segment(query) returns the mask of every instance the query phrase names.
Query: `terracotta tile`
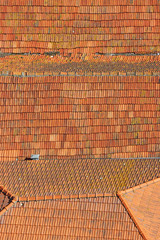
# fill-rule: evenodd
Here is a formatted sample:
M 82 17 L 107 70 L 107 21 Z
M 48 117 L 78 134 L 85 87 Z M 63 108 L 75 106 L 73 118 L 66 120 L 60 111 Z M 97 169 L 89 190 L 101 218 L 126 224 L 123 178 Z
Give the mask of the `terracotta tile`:
M 27 158 L 24 154 L 30 155 L 33 149 L 42 153 L 41 158 L 43 159 L 46 153 L 45 149 L 49 149 L 50 154 L 61 156 L 69 155 L 74 156 L 80 152 L 80 148 L 86 145 L 79 143 L 79 139 L 83 139 L 88 134 L 94 133 L 94 139 L 89 137 L 92 142 L 90 146 L 90 151 L 93 152 L 93 147 L 102 148 L 106 146 L 104 142 L 98 142 L 103 139 L 110 140 L 109 143 L 112 147 L 116 143 L 114 152 L 120 143 L 114 141 L 113 136 L 109 133 L 123 132 L 123 137 L 119 138 L 122 140 L 126 138 L 128 142 L 125 142 L 125 146 L 141 144 L 145 143 L 145 136 L 140 140 L 132 141 L 130 136 L 125 136 L 126 132 L 149 131 L 148 142 L 156 145 L 157 141 L 153 134 L 157 132 L 157 123 L 159 115 L 157 115 L 158 97 L 152 98 L 145 93 L 149 90 L 155 95 L 157 91 L 152 84 L 153 89 L 151 90 L 151 81 L 157 81 L 157 77 L 122 77 L 124 89 L 118 90 L 119 94 L 114 97 L 112 88 L 119 88 L 118 80 L 119 78 L 108 76 L 98 78 L 94 78 L 94 84 L 87 83 L 88 78 L 84 77 L 78 77 L 78 81 L 75 85 L 75 78 L 71 78 L 68 83 L 68 77 L 59 76 L 56 80 L 56 85 L 51 82 L 52 77 L 44 77 L 47 84 L 40 84 L 40 78 L 28 78 L 33 85 L 29 84 L 27 92 L 25 89 L 27 85 L 27 79 L 23 78 L 23 84 L 19 82 L 15 77 L 2 77 L 1 81 L 3 81 L 2 90 L 3 90 L 0 99 L 2 103 L 5 96 L 5 105 L 0 105 L 1 111 L 6 113 L 0 119 L 6 127 L 4 131 L 0 128 L 1 138 L 4 142 L 0 144 L 4 150 L 1 151 L 6 160 L 10 158 L 18 158 L 23 159 Z M 134 83 L 139 89 L 141 85 L 143 90 L 134 91 L 144 95 L 141 99 L 138 94 L 132 96 Z M 49 89 L 62 89 L 61 82 L 66 81 L 64 90 L 55 91 L 55 97 Z M 39 110 L 35 112 L 35 107 L 32 106 L 37 103 L 45 105 L 39 105 Z M 90 96 L 82 99 L 79 97 L 87 94 L 87 88 Z M 39 89 L 41 95 L 35 94 L 35 86 Z M 71 97 L 74 97 L 74 101 L 78 105 L 73 107 Z M 102 134 L 107 132 L 106 136 L 98 138 L 98 134 Z M 71 94 L 66 98 L 61 98 L 62 94 Z M 144 149 L 138 148 L 137 157 Z M 15 88 L 21 89 L 21 96 L 19 91 L 15 94 Z M 106 92 L 109 91 L 110 97 L 106 100 Z M 13 81 L 17 81 L 17 85 L 13 85 Z M 131 153 L 133 149 L 126 150 Z M 153 146 L 152 149 L 159 150 Z M 37 98 L 36 103 L 33 97 Z M 6 91 L 6 86 L 10 89 Z M 92 100 L 88 101 L 92 95 Z M 70 90 L 66 91 L 67 86 Z M 4 78 L 7 84 L 4 84 Z M 120 97 L 117 103 L 117 97 Z M 100 155 L 103 156 L 103 150 Z M 75 91 L 76 95 L 72 95 Z M 119 102 L 119 110 L 117 105 Z M 89 78 L 90 82 L 93 79 Z M 145 81 L 146 84 L 141 84 Z M 17 126 L 23 126 L 23 128 Z
M 2 216 L 6 211 L 10 209 L 17 200 L 17 197 L 13 195 L 12 194 L 12 193 L 7 190 L 7 189 L 2 186 L 0 186 L 0 206 L 1 204 L 0 211 L 0 216 Z
M 1 183 L 13 192 L 20 197 L 33 197 L 28 200 L 37 200 L 36 196 L 61 195 L 72 195 L 78 192 L 81 194 L 92 193 L 112 192 L 137 185 L 149 180 L 159 177 L 159 160 L 154 158 L 150 160 L 145 159 L 139 160 L 135 159 L 125 160 L 120 159 L 118 160 L 103 158 L 93 158 L 79 159 L 75 158 L 75 150 L 71 149 L 70 155 L 66 155 L 63 159 L 61 156 L 59 160 L 56 156 L 56 159 L 51 158 L 46 160 L 32 161 L 17 161 L 1 162 L 1 166 L 4 172 L 4 177 L 0 179 Z M 113 157 L 114 158 L 116 155 L 115 147 L 107 147 L 103 148 L 97 146 L 93 148 L 95 154 L 99 155 L 102 153 L 111 158 L 111 153 L 114 152 Z M 120 180 L 122 176 L 124 180 L 122 185 Z M 102 178 L 103 179 L 97 178 L 97 172 Z M 119 152 L 117 157 L 123 157 Z M 138 150 L 133 148 L 133 153 Z M 126 153 L 126 147 L 124 147 L 124 153 Z M 122 154 L 129 158 L 129 155 Z M 48 150 L 46 150 L 46 155 L 48 155 Z M 109 185 L 106 182 L 111 181 Z M 85 152 L 88 154 L 89 149 Z M 125 146 L 123 142 L 121 146 Z M 116 174 L 116 182 L 114 180 Z M 116 143 L 112 146 L 116 146 Z M 146 158 L 146 155 L 142 156 Z M 130 166 L 132 166 L 132 171 L 130 167 Z M 10 180 L 14 176 L 11 182 Z M 137 179 L 135 183 L 135 178 Z
M 25 202 L 24 204 L 18 203 L 2 217 L 5 225 L 1 224 L 0 229 L 1 233 L 8 237 L 12 229 L 4 227 L 2 226 L 7 226 L 13 216 L 17 216 L 11 222 L 17 226 L 14 230 L 15 236 L 21 236 L 29 238 L 33 237 L 33 235 L 35 232 L 37 237 L 41 236 L 41 238 L 45 239 L 51 236 L 58 237 L 58 234 L 62 240 L 63 239 L 67 238 L 73 239 L 76 237 L 87 239 L 88 238 L 99 237 L 97 238 L 102 239 L 106 236 L 112 236 L 112 238 L 119 236 L 121 236 L 121 239 L 127 239 L 127 235 L 131 237 L 131 239 L 133 235 L 138 240 L 142 239 L 137 229 L 133 224 L 129 217 L 127 212 L 120 202 L 120 200 L 116 197 L 105 196 L 107 197 L 100 197 L 94 198 L 55 200 L 51 200 L 35 202 Z M 119 214 L 121 217 L 122 221 L 119 221 Z M 94 221 L 96 215 L 96 226 Z M 51 215 L 53 220 L 51 222 Z M 86 220 L 84 223 L 84 216 Z M 45 224 L 41 224 L 44 222 L 45 220 Z M 63 225 L 63 231 L 61 226 Z M 112 207 L 114 204 L 114 208 Z
M 156 1 L 149 3 L 147 7 L 144 3 L 137 6 L 138 2 L 127 2 L 123 5 L 116 3 L 105 5 L 102 1 L 101 5 L 97 5 L 89 6 L 93 3 L 89 1 L 86 6 L 78 1 L 71 3 L 67 3 L 71 6 L 66 6 L 67 2 L 63 3 L 51 3 L 48 5 L 41 5 L 35 2 L 33 5 L 21 6 L 16 5 L 11 7 L 11 2 L 7 7 L 1 4 L 1 13 L 3 14 L 1 18 L 1 25 L 3 29 L 1 36 L 4 37 L 0 41 L 0 45 L 3 52 L 13 52 L 17 53 L 30 51 L 35 52 L 42 53 L 59 49 L 61 53 L 77 53 L 80 46 L 82 52 L 89 53 L 99 51 L 114 53 L 121 52 L 154 52 L 158 47 L 158 43 L 156 38 L 156 34 L 152 34 L 152 38 L 149 37 L 144 39 L 137 40 L 132 38 L 132 34 L 136 33 L 143 34 L 143 35 L 149 31 L 148 28 L 150 28 L 150 32 L 157 33 L 157 29 L 159 22 L 156 18 L 159 10 Z M 119 34 L 119 37 L 117 41 L 113 41 L 112 46 L 107 47 L 105 46 L 106 42 L 103 42 L 104 34 L 100 33 L 101 40 L 94 38 L 92 40 L 92 34 L 99 33 L 99 26 L 104 27 L 104 32 L 110 34 L 114 37 L 113 32 Z M 87 28 L 88 32 L 84 40 L 80 39 L 81 35 L 77 35 L 80 31 L 84 34 Z M 124 38 L 124 33 L 128 33 L 129 37 L 123 41 L 123 47 L 121 38 Z M 54 13 L 55 29 L 51 28 L 53 15 Z M 19 33 L 15 35 L 15 28 L 18 26 Z M 75 37 L 75 40 L 68 37 L 68 33 Z M 60 30 L 64 27 L 64 22 L 69 29 Z M 24 18 L 21 13 L 27 13 L 29 14 Z M 36 11 L 36 17 L 30 15 Z M 107 46 L 110 45 L 110 41 L 107 41 Z M 2 35 L 2 33 L 10 33 L 6 35 Z M 45 11 L 48 15 L 43 15 Z M 70 27 L 74 25 L 74 30 Z M 151 13 L 153 14 L 151 19 Z M 18 45 L 21 48 L 17 48 Z M 83 17 L 80 18 L 81 14 Z
M 118 193 L 125 206 L 131 217 L 137 226 L 139 230 L 146 239 L 154 239 L 159 238 L 160 233 L 159 232 L 159 220 L 157 214 L 159 210 L 159 204 L 157 200 L 159 199 L 159 191 L 160 179 L 157 179 L 155 183 L 155 181 L 151 181 L 140 185 L 132 189 L 126 190 L 128 191 Z

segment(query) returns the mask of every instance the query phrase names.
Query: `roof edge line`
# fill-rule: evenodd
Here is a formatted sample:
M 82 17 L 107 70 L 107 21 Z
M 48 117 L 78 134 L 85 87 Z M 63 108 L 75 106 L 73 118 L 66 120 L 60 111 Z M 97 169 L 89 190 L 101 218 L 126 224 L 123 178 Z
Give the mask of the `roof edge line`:
M 4 187 L 1 185 L 0 186 L 0 191 L 3 191 L 1 192 L 13 199 L 11 201 L 6 207 L 5 206 L 1 212 L 0 210 L 0 216 L 1 216 L 7 211 L 18 201 L 18 197 L 15 195 L 14 195 L 10 192 Z
M 32 51 L 24 52 L 17 53 L 15 52 L 0 52 L 0 57 L 10 56 L 25 55 L 25 56 L 28 55 L 30 56 L 35 55 L 41 56 L 46 55 L 53 56 L 60 55 L 58 56 L 63 56 L 65 55 L 60 52 L 61 49 L 56 50 L 58 51 L 46 51 L 48 52 L 44 51 L 43 53 L 37 52 L 30 52 Z M 109 53 L 99 52 L 91 53 L 94 55 L 111 56 L 159 56 L 160 54 L 160 52 L 159 51 L 151 52 L 137 52 L 131 51 L 129 52 L 113 53 Z M 83 51 L 82 55 L 84 53 Z M 72 54 L 73 56 L 73 53 Z
M 13 198 L 12 202 L 13 201 L 17 201 L 18 199 L 18 197 L 17 196 L 13 194 L 9 191 L 2 185 L 0 185 L 0 190 L 8 196 Z
M 120 200 L 122 204 L 125 208 L 132 220 L 136 226 L 139 232 L 143 238 L 144 240 L 148 240 L 149 239 L 141 228 L 138 223 L 134 216 L 133 212 L 132 211 L 129 207 L 127 203 L 123 198 L 121 195 L 121 192 L 119 191 L 118 190 L 117 195 Z
M 90 74 L 90 72 L 79 72 L 75 71 L 74 73 L 68 72 L 57 72 L 59 71 L 52 73 L 46 72 L 45 74 L 41 73 L 37 74 L 35 71 L 35 74 L 32 74 L 26 71 L 24 76 L 24 72 L 16 73 L 18 72 L 13 72 L 9 74 L 6 72 L 0 72 L 0 76 L 5 77 L 18 77 L 22 78 L 33 77 L 45 77 L 49 76 L 53 77 L 56 76 L 60 76 L 64 77 L 67 76 L 71 77 L 71 76 L 75 77 L 82 76 L 101 77 L 108 76 L 113 77 L 117 76 L 121 77 L 132 76 L 148 76 L 155 77 L 160 76 L 160 71 L 153 71 L 150 73 L 147 71 L 140 72 L 136 71 L 137 72 L 125 71 L 118 71 L 102 72 L 93 72 L 93 74 Z
M 71 199 L 90 198 L 107 197 L 112 197 L 116 195 L 112 193 L 93 193 L 91 194 L 78 194 L 66 195 L 62 195 L 61 193 L 61 195 L 39 196 L 23 197 L 18 197 L 18 200 L 16 200 L 20 202 L 37 201 L 54 200 L 58 200 Z
M 132 187 L 128 189 L 123 191 L 119 191 L 119 192 L 121 195 L 126 193 L 133 192 L 134 192 L 134 190 L 140 189 L 144 187 L 155 183 L 160 181 L 160 178 L 156 178 L 154 179 L 149 181 L 138 185 L 134 187 Z

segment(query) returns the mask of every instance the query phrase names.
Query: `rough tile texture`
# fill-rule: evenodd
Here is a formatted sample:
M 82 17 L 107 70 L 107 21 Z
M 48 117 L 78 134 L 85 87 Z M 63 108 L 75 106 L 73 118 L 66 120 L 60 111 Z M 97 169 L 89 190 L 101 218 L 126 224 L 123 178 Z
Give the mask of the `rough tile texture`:
M 119 157 L 123 158 L 132 157 L 152 157 L 159 156 L 160 148 L 160 103 L 159 93 L 160 91 L 159 76 L 106 76 L 102 77 L 90 76 L 70 77 L 66 76 L 44 77 L 0 77 L 0 78 L 0 151 L 1 161 L 8 160 L 24 159 L 29 157 L 33 154 L 40 154 L 40 159 L 52 158 L 83 157 L 89 156 L 96 157 Z
M 9 205 L 10 201 L 10 197 L 7 195 L 1 190 L 0 191 L 0 214 L 2 210 L 8 205 Z
M 0 233 L 2 237 L 1 239 L 30 239 L 40 239 L 62 239 L 66 240 L 75 239 L 101 239 L 114 240 L 118 239 L 125 240 L 142 240 L 142 238 L 129 216 L 127 212 L 117 197 L 108 197 L 102 198 L 69 200 L 47 201 L 32 202 L 16 203 L 12 209 L 11 209 L 0 218 Z
M 146 237 L 146 239 L 153 240 L 155 240 L 160 239 L 160 220 L 159 216 L 160 210 L 160 179 L 155 180 L 157 181 L 152 181 L 148 183 L 136 187 L 125 192 L 120 193 L 122 200 L 124 204 L 130 212 L 130 215 L 133 216 L 139 226 Z
M 117 191 L 126 189 L 156 178 L 160 177 L 160 160 L 154 159 L 150 160 L 144 159 L 139 160 L 135 159 L 126 160 L 120 159 L 75 159 L 69 160 L 54 160 L 32 161 L 1 162 L 0 177 L 0 182 L 18 196 L 22 197 L 33 196 L 44 196 L 81 194 L 104 193 L 115 193 Z
M 12 194 L 12 193 L 7 190 L 4 186 L 0 185 L 0 220 L 1 218 L 5 212 L 13 206 L 18 199 L 17 196 L 13 195 Z M 0 236 L 1 238 L 1 233 Z
M 36 52 L 40 53 L 52 51 L 60 51 L 68 54 L 81 52 L 86 54 L 94 52 L 109 53 L 126 53 L 130 52 L 143 53 L 160 52 L 159 36 L 159 32 L 160 23 L 159 19 L 160 9 L 160 4 L 158 0 L 147 0 L 143 1 L 139 0 L 114 0 L 110 1 L 96 0 L 43 0 L 6 0 L 0 2 L 0 51 L 5 52 L 12 52 L 16 53 L 25 52 Z
M 145 75 L 149 76 L 156 75 L 160 75 L 160 56 L 156 55 L 142 55 L 126 56 L 122 55 L 114 56 L 108 56 L 93 54 L 89 56 L 80 54 L 76 54 L 73 56 L 53 55 L 55 54 L 45 55 L 8 55 L 0 54 L 0 75 L 7 75 L 25 76 L 58 75 L 88 75 L 92 76 L 97 75 L 132 75 Z
M 61 239 L 78 239 L 137 240 L 142 240 L 138 227 L 134 224 L 127 211 L 115 194 L 117 190 L 123 190 L 156 178 L 160 177 L 160 162 L 156 157 L 160 157 L 160 48 L 159 36 L 160 28 L 160 0 L 154 0 L 23 0 L 2 0 L 0 4 L 0 175 L 0 182 L 17 195 L 10 204 L 15 207 L 9 209 L 8 200 L 4 191 L 0 192 L 0 236 L 2 240 L 33 239 Z M 144 221 L 153 240 L 155 236 L 159 239 L 159 225 L 151 225 L 151 216 L 154 224 L 159 220 L 154 214 L 153 199 L 159 212 L 158 200 L 154 194 L 150 205 L 146 207 L 146 195 L 152 191 L 143 192 L 144 197 L 135 198 L 137 206 L 142 206 L 136 199 L 140 198 L 144 204 L 142 210 L 147 212 Z M 30 160 L 31 154 L 40 154 L 40 161 L 34 161 Z M 144 159 L 124 159 L 129 157 L 134 158 L 139 157 Z M 153 189 L 158 192 L 160 188 Z M 14 204 L 17 200 L 22 201 Z M 149 159 L 145 157 L 154 157 Z

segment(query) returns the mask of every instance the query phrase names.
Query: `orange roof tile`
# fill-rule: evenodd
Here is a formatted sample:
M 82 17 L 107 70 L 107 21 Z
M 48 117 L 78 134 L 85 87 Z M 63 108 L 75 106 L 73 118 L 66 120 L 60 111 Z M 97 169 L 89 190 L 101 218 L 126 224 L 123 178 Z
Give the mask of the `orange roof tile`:
M 158 76 L 145 76 L 140 76 L 70 76 L 25 77 L 7 76 L 0 76 L 0 134 L 1 138 L 0 147 L 0 160 L 23 160 L 33 154 L 40 154 L 40 159 L 50 158 L 83 157 L 93 156 L 94 157 L 112 157 L 116 158 L 139 157 L 159 157 L 160 129 L 160 104 L 159 97 L 160 85 Z
M 117 191 L 126 189 L 156 178 L 160 177 L 160 159 L 109 159 L 96 159 L 92 158 L 90 159 L 72 159 L 28 161 L 10 161 L 0 162 L 1 166 L 0 173 L 0 182 L 13 192 L 15 194 L 20 197 L 34 197 L 33 200 L 35 200 L 39 197 L 45 198 L 47 196 L 51 196 L 51 199 L 56 198 L 56 196 L 69 198 L 75 195 L 79 198 L 93 194 L 94 197 L 99 196 L 98 194 L 110 193 L 114 194 Z
M 9 0 L 0 2 L 0 51 L 5 52 L 12 52 L 16 53 L 29 52 L 36 52 L 41 53 L 51 51 L 60 51 L 63 53 L 76 53 L 81 52 L 89 54 L 94 52 L 113 53 L 123 53 L 134 52 L 141 53 L 160 52 L 159 35 L 160 31 L 159 12 L 159 0 L 148 0 L 144 1 L 136 0 L 126 0 L 122 2 L 121 0 L 107 1 L 76 0 L 55 1 L 51 0 L 31 1 Z
M 142 238 L 135 225 L 134 225 L 127 212 L 117 197 L 107 197 L 103 198 L 99 197 L 100 198 L 84 199 L 73 199 L 48 201 L 18 202 L 14 205 L 12 209 L 5 213 L 0 219 L 0 233 L 8 239 L 20 239 L 24 238 L 31 239 L 51 239 L 55 238 L 60 240 L 65 239 L 97 239 L 110 239 L 133 240 L 133 239 L 142 240 Z
M 4 186 L 0 186 L 0 217 L 13 206 L 16 201 L 18 200 L 16 196 L 11 194 L 12 193 L 8 191 Z
M 1 54 L 0 61 L 0 75 L 18 75 L 23 77 L 28 76 L 32 76 L 39 75 L 37 76 L 50 75 L 65 75 L 69 76 L 78 75 L 88 75 L 92 76 L 97 75 L 132 75 L 146 75 L 151 76 L 160 74 L 160 56 L 156 55 L 140 55 L 126 56 L 122 55 L 114 56 L 109 56 L 99 55 L 93 54 L 89 56 L 81 54 L 73 55 L 75 56 L 50 55 L 7 55 Z
M 159 204 L 160 192 L 160 102 L 159 98 L 160 86 L 160 23 L 159 19 L 160 5 L 158 0 L 114 0 L 110 1 L 96 0 L 6 0 L 0 2 L 0 158 L 0 190 L 0 235 L 4 239 L 65 239 L 98 239 L 139 240 L 143 239 L 156 240 L 160 238 L 158 213 L 160 212 Z M 40 161 L 29 161 L 31 154 L 40 154 Z M 16 196 L 12 195 L 6 188 L 12 191 Z M 117 190 L 120 200 L 116 195 Z
M 144 239 L 151 240 L 156 240 L 160 238 L 160 222 L 159 218 L 160 208 L 160 177 L 159 179 L 153 180 L 132 188 L 128 190 L 121 192 L 117 193 L 120 198 L 123 204 L 138 228 L 141 232 L 144 238 Z

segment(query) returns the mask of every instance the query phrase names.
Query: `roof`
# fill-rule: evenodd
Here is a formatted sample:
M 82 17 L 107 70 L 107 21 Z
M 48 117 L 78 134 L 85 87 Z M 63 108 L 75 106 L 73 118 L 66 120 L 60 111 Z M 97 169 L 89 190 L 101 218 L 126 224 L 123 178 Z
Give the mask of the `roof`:
M 159 32 L 160 26 L 159 20 L 160 4 L 158 0 L 148 0 L 144 1 L 136 0 L 115 0 L 111 1 L 93 0 L 67 0 L 63 1 L 41 0 L 22 0 L 9 0 L 0 2 L 0 51 L 5 52 L 11 52 L 18 53 L 31 52 L 42 53 L 52 51 L 59 51 L 63 53 L 72 53 L 74 54 L 79 52 L 88 54 L 97 52 L 106 53 L 130 53 L 128 52 L 145 53 L 160 52 Z
M 0 185 L 0 217 L 8 210 L 14 205 L 17 200 L 17 197 L 7 190 L 4 186 Z
M 126 208 L 128 212 L 142 234 L 145 240 L 146 239 L 155 240 L 160 238 L 160 222 L 159 220 L 160 206 L 159 202 L 160 198 L 160 178 L 158 178 L 158 179 L 150 181 L 132 188 L 131 189 L 120 192 L 118 194 L 123 204 Z
M 127 212 L 117 197 L 105 197 L 103 198 L 99 197 L 97 198 L 75 199 L 68 199 L 47 201 L 40 201 L 18 202 L 7 212 L 0 218 L 0 231 L 1 235 L 8 239 L 23 239 L 27 237 L 27 239 L 37 239 L 87 239 L 105 239 L 109 240 L 113 239 L 130 240 L 136 239 L 137 240 L 143 240 L 138 230 L 130 218 Z
M 51 53 L 38 55 L 38 54 L 8 54 L 0 54 L 0 74 L 6 76 L 8 75 L 11 76 L 13 75 L 22 77 L 29 76 L 55 76 L 59 75 L 76 76 L 97 76 L 95 75 L 102 76 L 112 75 L 123 76 L 140 76 L 144 75 L 149 76 L 153 76 L 160 75 L 160 55 L 135 55 L 116 55 L 114 56 L 98 54 L 93 54 L 89 55 L 80 53 L 73 56 L 67 55 L 54 54 L 52 51 Z
M 160 0 L 106 0 L 6 0 L 0 2 L 0 184 L 4 185 L 0 189 L 0 235 L 4 240 L 33 239 L 75 239 L 140 240 L 144 239 L 151 240 L 159 238 L 159 219 L 157 215 L 159 210 L 160 146 L 160 41 L 159 37 L 160 27 L 159 17 L 160 9 Z M 40 160 L 31 160 L 31 154 L 40 154 Z
M 160 159 L 109 159 L 101 158 L 103 159 L 88 158 L 84 159 L 64 159 L 32 161 L 9 161 L 1 162 L 0 177 L 0 182 L 9 189 L 21 199 L 26 200 L 30 199 L 35 200 L 40 197 L 44 200 L 46 196 L 51 196 L 51 199 L 60 198 L 64 197 L 68 198 L 78 197 L 86 197 L 89 195 L 100 196 L 96 194 L 102 194 L 112 193 L 108 196 L 115 195 L 116 191 L 124 190 L 138 185 L 154 179 L 160 177 Z
M 110 75 L 90 76 L 64 76 L 60 75 L 56 76 L 19 77 L 15 76 L 0 76 L 0 121 L 1 119 L 0 132 L 1 136 L 0 151 L 1 161 L 12 160 L 29 158 L 33 154 L 40 154 L 40 159 L 50 158 L 51 159 L 55 158 L 92 157 L 118 158 L 139 157 L 159 157 L 160 131 L 160 108 L 159 93 L 160 89 L 159 76 L 144 76 L 143 71 L 141 76 L 137 76 L 127 72 L 127 76 L 119 75 L 115 76 L 114 73 Z
M 12 208 L 6 208 L 0 218 L 0 232 L 4 238 L 10 239 L 26 237 L 30 239 L 34 237 L 44 239 L 54 238 L 59 239 L 76 239 L 74 237 L 86 239 L 123 239 L 121 240 L 134 239 L 138 240 L 145 239 L 157 239 L 159 233 L 157 231 L 159 222 L 157 214 L 155 215 L 159 208 L 159 189 L 160 178 L 159 178 L 124 191 L 118 192 L 119 200 L 116 195 L 106 194 L 82 194 L 66 196 L 64 189 L 62 195 L 48 196 L 45 192 L 44 197 L 20 197 L 15 199 L 19 202 L 12 201 Z M 144 178 L 149 174 L 138 166 L 138 162 L 135 162 L 136 166 L 136 170 L 141 170 L 141 176 L 144 171 Z M 154 171 L 160 172 L 159 170 L 155 169 L 146 161 L 146 166 Z M 121 163 L 124 167 L 124 160 L 117 162 L 118 167 Z M 56 170 L 60 175 L 62 181 L 66 183 L 61 175 L 61 172 Z M 21 189 L 20 185 L 13 181 L 14 184 Z M 129 161 L 132 165 L 131 172 L 133 169 L 133 161 Z M 128 168 L 125 167 L 124 171 L 128 173 Z M 4 193 L 10 194 L 2 188 L 1 188 Z M 151 164 L 155 164 L 156 159 L 154 159 Z M 31 182 L 28 181 L 28 185 L 32 186 Z M 136 177 L 132 171 L 131 176 Z M 122 166 L 120 166 L 122 173 L 123 171 Z M 141 163 L 142 165 L 145 161 L 144 159 Z M 112 167 L 118 171 L 114 165 Z M 25 175 L 23 171 L 21 171 L 22 175 Z M 30 176 L 26 176 L 29 181 Z M 22 184 L 26 186 L 26 181 Z M 99 168 L 104 169 L 102 165 Z M 119 179 L 125 177 L 119 176 Z M 17 171 L 17 175 L 19 175 L 19 171 Z M 49 175 L 47 171 L 45 175 Z M 108 183 L 113 180 L 111 178 Z M 78 185 L 77 181 L 74 185 Z M 13 176 L 16 173 L 12 172 Z M 43 180 L 39 185 L 42 185 Z M 127 167 L 128 162 L 127 160 L 126 165 Z M 30 166 L 32 170 L 35 169 Z M 48 166 L 44 168 L 47 170 Z M 90 173 L 94 171 L 89 170 Z

